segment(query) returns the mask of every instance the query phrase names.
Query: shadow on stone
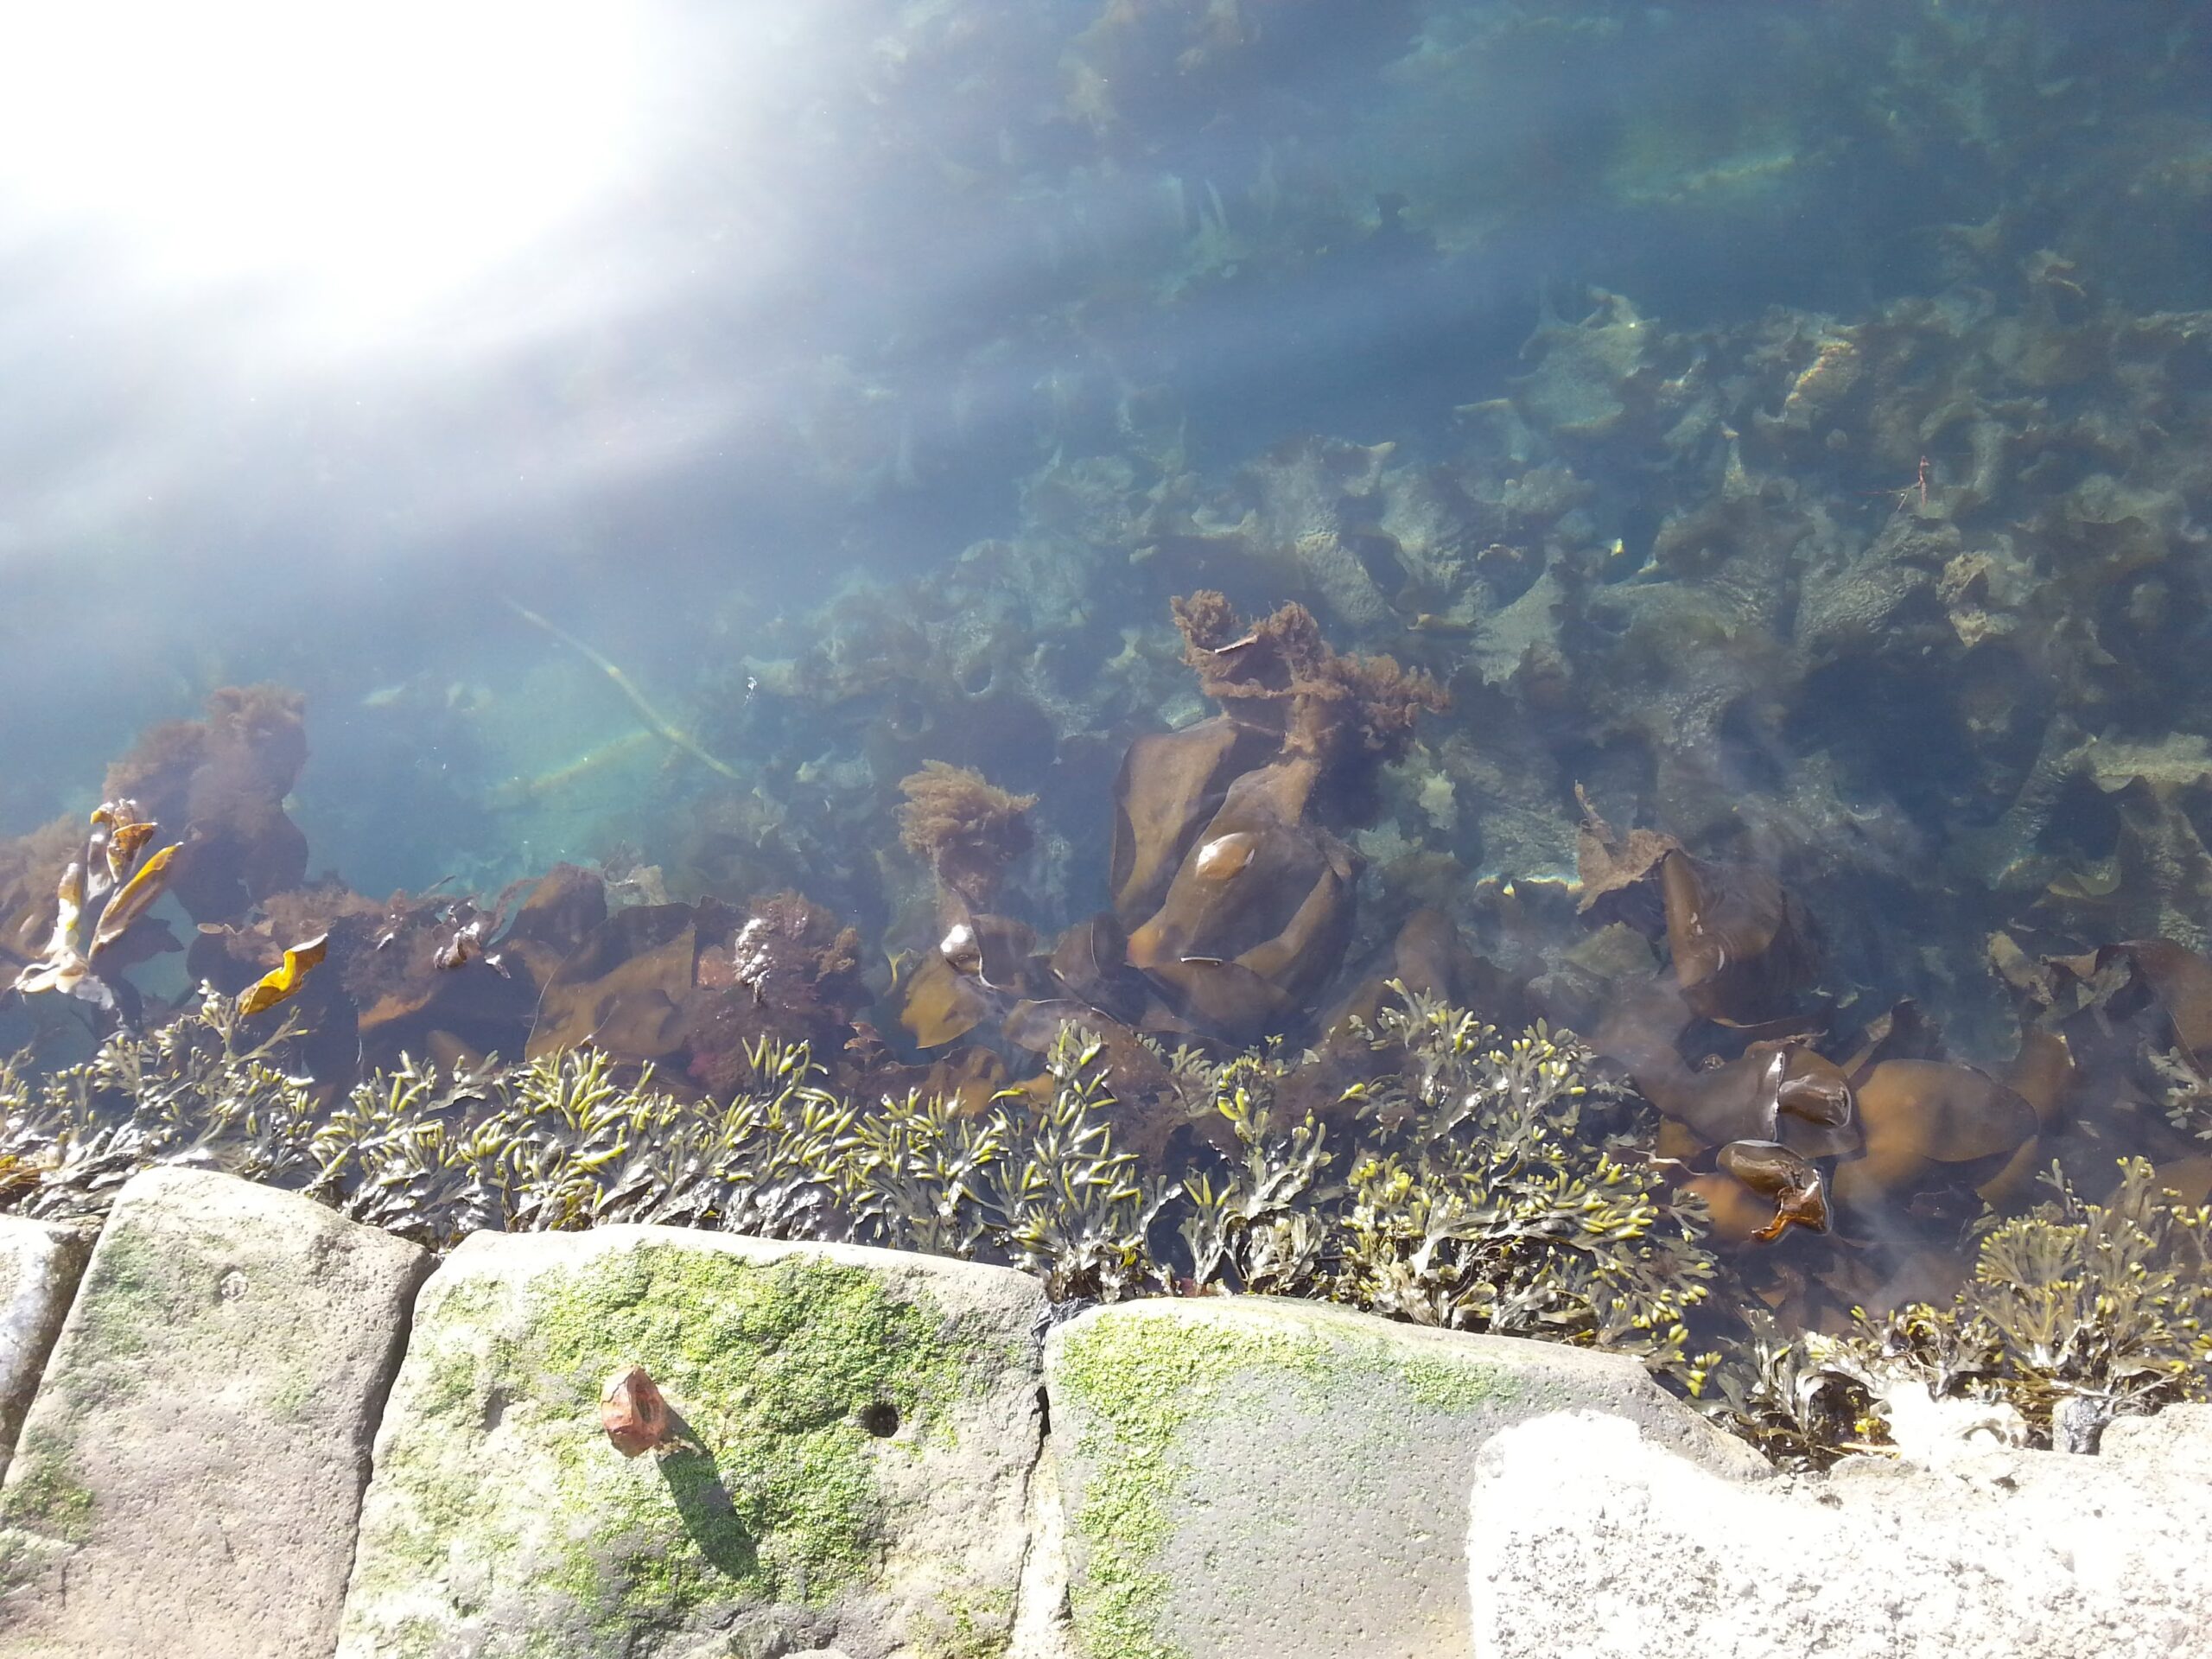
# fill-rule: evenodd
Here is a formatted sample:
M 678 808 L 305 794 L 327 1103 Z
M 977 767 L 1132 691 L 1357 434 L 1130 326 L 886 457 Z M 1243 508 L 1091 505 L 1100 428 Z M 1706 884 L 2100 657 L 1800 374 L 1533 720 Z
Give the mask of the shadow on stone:
M 658 1467 L 685 1529 L 709 1562 L 725 1574 L 743 1580 L 757 1569 L 758 1539 L 736 1512 L 734 1496 L 727 1489 L 719 1466 L 690 1423 L 671 1409 L 669 1421 L 678 1445 L 658 1459 Z

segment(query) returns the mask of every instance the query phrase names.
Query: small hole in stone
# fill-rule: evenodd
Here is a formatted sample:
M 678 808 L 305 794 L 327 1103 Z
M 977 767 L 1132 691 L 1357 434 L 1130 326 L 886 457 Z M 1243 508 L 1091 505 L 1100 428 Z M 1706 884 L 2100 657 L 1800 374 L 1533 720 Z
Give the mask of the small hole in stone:
M 239 1268 L 232 1268 L 225 1272 L 218 1280 L 216 1292 L 219 1300 L 235 1301 L 245 1294 L 247 1287 L 246 1277 Z
M 862 1408 L 858 1414 L 858 1421 L 868 1434 L 879 1438 L 887 1438 L 896 1433 L 899 1425 L 899 1414 L 894 1405 L 885 1402 L 877 1402 Z

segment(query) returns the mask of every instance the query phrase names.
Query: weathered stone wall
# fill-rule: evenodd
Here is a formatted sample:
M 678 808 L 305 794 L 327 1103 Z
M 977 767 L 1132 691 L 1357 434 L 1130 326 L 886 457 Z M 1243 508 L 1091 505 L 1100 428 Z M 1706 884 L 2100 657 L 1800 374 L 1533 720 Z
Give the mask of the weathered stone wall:
M 1468 1652 L 1463 1560 L 1456 1548 L 1478 1449 L 1505 1427 L 1569 1406 L 1620 1414 L 1704 1466 L 1746 1473 L 1763 1461 L 1665 1396 L 1634 1360 L 1554 1344 L 1419 1329 L 1323 1305 L 1261 1297 L 1125 1303 L 1086 1313 L 1053 1333 L 1046 1369 L 1064 1484 L 1071 1607 L 1086 1651 L 1103 1656 L 1185 1653 L 1233 1659 L 1327 1659 L 1349 1653 L 1427 1659 Z
M 419 1300 L 412 1338 L 378 1439 L 340 1649 L 349 1659 L 498 1650 L 620 1656 L 836 1648 L 858 1659 L 908 1652 L 1004 1652 L 1015 1614 L 1026 1543 L 1027 1484 L 1043 1442 L 1038 1339 L 1046 1305 L 1036 1281 L 1002 1268 L 861 1249 L 787 1244 L 671 1229 L 615 1226 L 585 1233 L 470 1237 L 440 1269 Z M 634 1364 L 645 1367 L 665 1395 L 684 1445 L 663 1456 L 620 1457 L 600 1427 L 601 1383 Z
M 0 1217 L 0 1474 L 10 1460 L 27 1411 L 81 1275 L 92 1241 L 84 1233 L 64 1225 Z
M 373 1433 L 404 1340 L 414 1293 L 431 1265 L 426 1252 L 379 1230 L 349 1224 L 310 1200 L 205 1172 L 163 1168 L 137 1176 L 124 1189 L 95 1247 L 28 1412 L 0 1498 L 0 1654 L 327 1656 L 334 1647 Z
M 0 1656 L 377 1658 L 607 1655 L 630 1659 L 1157 1659 L 1643 1654 L 1686 1644 L 1709 1656 L 2071 1654 L 2188 1654 L 2212 1619 L 2212 1407 L 2116 1426 L 2102 1458 L 1938 1447 L 1913 1462 L 1862 1459 L 1826 1480 L 1785 1480 L 1656 1388 L 1632 1362 L 1554 1345 L 1419 1330 L 1309 1303 L 1214 1297 L 1096 1308 L 1052 1329 L 1040 1287 L 1023 1274 L 939 1258 L 642 1227 L 471 1239 L 443 1262 L 302 1199 L 205 1172 L 165 1169 L 131 1181 L 94 1248 L 69 1230 L 0 1221 Z M 656 1378 L 672 1413 L 663 1451 L 625 1459 L 601 1427 L 602 1385 L 633 1365 Z
M 2147 1457 L 2121 1424 L 2104 1456 L 2078 1457 L 1990 1446 L 1958 1447 L 1930 1466 L 1874 1457 L 1848 1460 L 1825 1479 L 1738 1479 L 1689 1463 L 1622 1419 L 1570 1411 L 1510 1429 L 1482 1448 L 1472 1498 L 1467 1560 L 1477 1652 L 1490 1659 L 1552 1659 L 1567 1651 L 1596 1659 L 1644 1659 L 1656 1630 L 1700 1656 L 1817 1654 L 1827 1659 L 2019 1659 L 2023 1656 L 2212 1654 L 2212 1574 L 2203 1542 L 2212 1533 L 2212 1407 L 2180 1406 L 2158 1419 L 2167 1445 Z

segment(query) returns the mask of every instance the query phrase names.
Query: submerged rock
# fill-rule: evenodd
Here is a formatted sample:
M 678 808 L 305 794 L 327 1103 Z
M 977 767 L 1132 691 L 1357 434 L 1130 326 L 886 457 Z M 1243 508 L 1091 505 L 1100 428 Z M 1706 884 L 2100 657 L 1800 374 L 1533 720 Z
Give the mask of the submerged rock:
M 578 1235 L 474 1235 L 426 1286 L 377 1448 L 339 1651 L 349 1658 L 456 1652 L 657 1656 L 834 1649 L 858 1659 L 897 1654 L 1002 1652 L 1015 1617 L 1026 1548 L 1025 1498 L 1042 1437 L 1035 1330 L 1045 1307 L 1037 1281 L 1010 1271 L 920 1255 L 623 1225 Z M 624 1457 L 602 1428 L 601 1389 L 612 1372 L 648 1371 L 667 1415 L 652 1456 Z
M 1456 1538 L 1478 1449 L 1490 1435 L 1519 1421 L 1576 1403 L 1626 1414 L 1696 1465 L 1735 1471 L 1760 1465 L 1757 1457 L 1666 1397 L 1633 1360 L 1539 1342 L 1421 1329 L 1343 1310 L 1263 1298 L 1198 1298 L 1115 1305 L 1086 1313 L 1052 1333 L 1045 1362 L 1066 1517 L 1071 1608 L 1078 1650 L 1097 1655 L 1408 1659 L 1467 1652 L 1468 1628 Z
M 2095 1653 L 2118 1659 L 2201 1651 L 2212 1605 L 2199 1543 L 2212 1525 L 2212 1486 L 2202 1478 L 2212 1422 L 2176 1411 L 2151 1421 L 2169 1427 L 2156 1461 L 1999 1448 L 1952 1451 L 1937 1469 L 1872 1459 L 1850 1459 L 1827 1478 L 1742 1482 L 1691 1462 L 1625 1419 L 1569 1410 L 1519 1426 L 1492 1440 L 1477 1461 L 1468 1546 L 1475 1651 L 1490 1659 L 1570 1653 L 1592 1659 L 1650 1654 L 1659 1631 L 1669 1649 L 1726 1659 L 1817 1653 L 1837 1659 L 2044 1659 Z
M 409 1302 L 429 1262 L 426 1251 L 302 1198 L 214 1173 L 168 1167 L 137 1175 L 118 1198 L 32 1404 L 0 1501 L 0 1650 L 10 1654 L 254 1656 L 274 1659 L 327 1656 L 336 1632 L 376 1414 L 398 1361 Z

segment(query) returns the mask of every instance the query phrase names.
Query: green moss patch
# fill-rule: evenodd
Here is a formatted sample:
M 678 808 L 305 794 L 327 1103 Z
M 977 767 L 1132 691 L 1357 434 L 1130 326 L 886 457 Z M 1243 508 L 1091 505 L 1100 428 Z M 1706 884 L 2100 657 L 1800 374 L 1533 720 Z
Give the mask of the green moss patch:
M 1194 1471 L 1178 1450 L 1184 1427 L 1207 1412 L 1220 1410 L 1231 1383 L 1262 1372 L 1319 1409 L 1354 1377 L 1395 1379 L 1412 1407 L 1447 1413 L 1498 1408 L 1518 1397 L 1519 1379 L 1472 1355 L 1463 1361 L 1408 1352 L 1404 1343 L 1319 1321 L 1240 1327 L 1223 1321 L 1130 1312 L 1104 1313 L 1075 1328 L 1062 1340 L 1051 1380 L 1088 1418 L 1074 1448 L 1087 1467 L 1072 1529 L 1087 1546 L 1087 1560 L 1071 1588 L 1078 1642 L 1088 1659 L 1185 1659 L 1185 1650 L 1161 1633 L 1173 1582 L 1161 1563 L 1174 1529 L 1173 1504 Z
M 0 1497 L 0 1525 L 21 1529 L 65 1543 L 82 1543 L 91 1536 L 95 1507 L 95 1497 L 81 1478 L 71 1447 L 49 1434 L 28 1433 L 17 1451 L 3 1497 Z
M 194 1304 L 180 1280 L 180 1262 L 151 1233 L 126 1221 L 111 1227 L 93 1255 L 79 1293 L 75 1369 L 82 1376 L 84 1393 L 103 1399 L 118 1401 L 133 1394 L 140 1382 L 149 1332 L 171 1332 L 194 1320 L 205 1309 Z
M 585 1633 L 576 1651 L 624 1649 L 639 1630 L 679 1630 L 710 1602 L 821 1606 L 872 1575 L 883 1553 L 886 1519 L 878 1459 L 911 1457 L 947 1429 L 944 1408 L 975 1391 L 996 1360 L 976 1335 L 925 1301 L 893 1295 L 878 1274 L 798 1252 L 767 1264 L 713 1250 L 647 1243 L 543 1274 L 523 1287 L 491 1279 L 463 1281 L 426 1308 L 416 1329 L 403 1402 L 408 1428 L 389 1446 L 378 1478 L 400 1497 L 365 1551 L 365 1580 L 402 1599 L 423 1583 L 489 1579 L 506 1594 L 547 1594 L 546 1620 Z M 624 1460 L 599 1426 L 599 1391 L 610 1375 L 635 1363 L 655 1378 L 692 1448 Z

